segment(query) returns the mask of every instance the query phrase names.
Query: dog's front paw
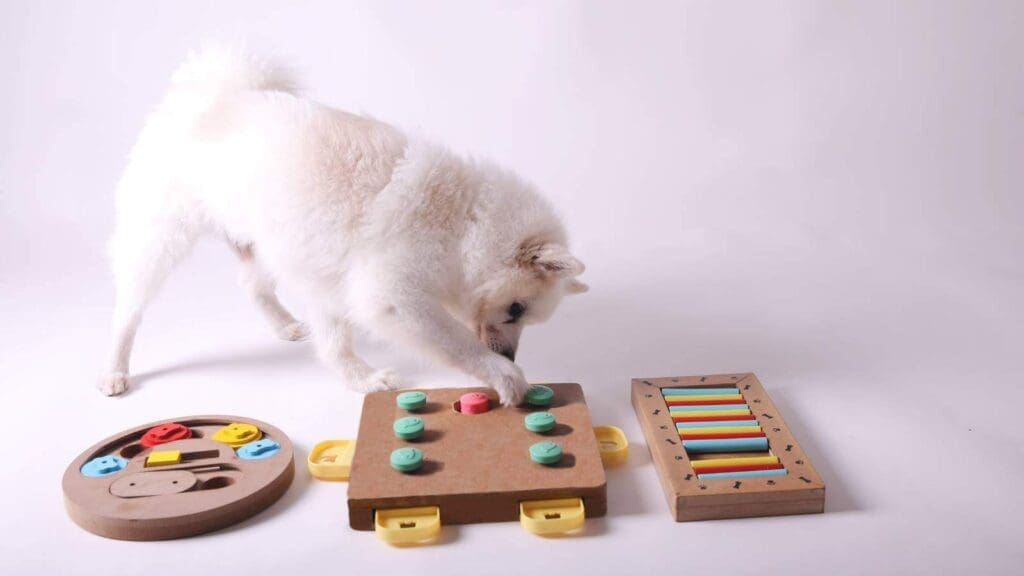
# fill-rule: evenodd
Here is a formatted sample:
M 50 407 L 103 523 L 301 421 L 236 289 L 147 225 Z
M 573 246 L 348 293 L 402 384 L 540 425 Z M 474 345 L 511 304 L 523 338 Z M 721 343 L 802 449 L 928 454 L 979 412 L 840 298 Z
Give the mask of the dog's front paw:
M 298 341 L 305 340 L 309 335 L 309 329 L 304 323 L 296 321 L 282 326 L 277 330 L 277 334 L 281 339 L 289 341 Z
M 112 372 L 101 375 L 96 385 L 99 390 L 104 394 L 108 396 L 115 396 L 124 393 L 128 387 L 128 374 L 120 372 Z
M 393 390 L 400 387 L 400 376 L 392 369 L 385 368 L 376 370 L 364 379 L 363 386 L 366 392 Z
M 522 371 L 516 364 L 503 358 L 497 357 L 490 362 L 486 382 L 498 393 L 502 406 L 514 406 L 520 404 L 523 400 L 528 384 Z

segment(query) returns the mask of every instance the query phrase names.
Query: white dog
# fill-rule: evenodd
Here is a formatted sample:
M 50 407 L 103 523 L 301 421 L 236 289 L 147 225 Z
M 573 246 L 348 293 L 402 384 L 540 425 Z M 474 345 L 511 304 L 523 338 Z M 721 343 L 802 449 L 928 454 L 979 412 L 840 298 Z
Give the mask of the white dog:
M 243 284 L 280 337 L 297 341 L 311 332 L 322 361 L 339 369 L 350 386 L 363 391 L 395 388 L 398 380 L 391 370 L 374 370 L 353 352 L 351 325 L 359 326 L 384 339 L 403 343 L 459 368 L 497 390 L 503 404 L 519 403 L 527 385 L 521 370 L 513 363 L 523 325 L 548 319 L 563 295 L 588 289 L 576 278 L 585 268 L 567 249 L 565 230 L 547 202 L 514 175 L 495 166 L 459 158 L 439 147 L 411 139 L 387 124 L 327 107 L 299 96 L 287 71 L 262 59 L 231 49 L 208 49 L 191 55 L 173 77 L 172 87 L 141 132 L 117 191 L 117 228 L 110 245 L 116 286 L 113 353 L 98 388 L 110 396 L 126 391 L 131 347 L 145 307 L 172 269 L 202 235 L 224 238 L 241 261 Z M 274 293 L 277 281 L 295 291 L 307 305 L 309 330 L 282 307 Z

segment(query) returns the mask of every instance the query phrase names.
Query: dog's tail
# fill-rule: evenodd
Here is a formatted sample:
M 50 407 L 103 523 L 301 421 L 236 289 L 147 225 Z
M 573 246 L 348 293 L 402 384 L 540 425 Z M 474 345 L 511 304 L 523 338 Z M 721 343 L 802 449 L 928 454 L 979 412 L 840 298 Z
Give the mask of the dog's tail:
M 211 45 L 190 53 L 172 77 L 172 92 L 185 93 L 212 102 L 231 94 L 246 91 L 275 91 L 295 94 L 298 90 L 297 83 L 291 70 L 267 58 L 255 55 L 241 47 L 220 45 Z

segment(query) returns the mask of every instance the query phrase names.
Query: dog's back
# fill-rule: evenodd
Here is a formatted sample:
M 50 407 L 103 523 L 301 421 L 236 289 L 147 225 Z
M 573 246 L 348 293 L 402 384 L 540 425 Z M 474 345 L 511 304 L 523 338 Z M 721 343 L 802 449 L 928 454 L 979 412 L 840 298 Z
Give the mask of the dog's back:
M 146 122 L 118 190 L 119 227 L 113 242 L 115 265 L 118 259 L 118 236 L 127 230 L 132 239 L 126 243 L 137 244 L 139 225 L 175 228 L 188 236 L 212 232 L 225 235 L 236 244 L 260 243 L 262 256 L 270 266 L 302 264 L 293 261 L 296 254 L 324 252 L 311 245 L 301 249 L 291 243 L 314 240 L 322 235 L 310 234 L 310 222 L 336 239 L 350 234 L 377 193 L 386 185 L 406 143 L 401 133 L 381 122 L 335 110 L 301 97 L 288 70 L 238 49 L 212 48 L 191 55 L 175 74 L 167 96 Z

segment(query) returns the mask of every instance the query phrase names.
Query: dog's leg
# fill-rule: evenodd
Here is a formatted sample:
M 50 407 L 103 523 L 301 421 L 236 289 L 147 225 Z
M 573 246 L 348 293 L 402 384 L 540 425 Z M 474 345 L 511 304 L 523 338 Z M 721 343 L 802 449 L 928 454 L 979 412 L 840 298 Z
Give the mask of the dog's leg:
M 97 386 L 105 395 L 117 395 L 123 393 L 128 387 L 129 362 L 135 336 L 146 306 L 159 289 L 175 265 L 188 253 L 195 241 L 195 231 L 178 222 L 156 225 L 120 222 L 110 245 L 115 283 L 116 300 L 112 321 L 113 338 L 111 355 L 106 369 L 97 382 Z
M 306 326 L 294 318 L 290 313 L 280 302 L 275 293 L 276 286 L 274 280 L 263 268 L 258 261 L 251 244 L 243 245 L 229 242 L 241 262 L 240 282 L 268 320 L 277 335 L 284 340 L 296 341 L 305 339 L 308 335 L 308 330 Z
M 107 369 L 99 378 L 96 386 L 107 396 L 118 395 L 126 391 L 128 386 L 128 379 L 129 361 L 136 332 L 142 316 L 143 304 L 139 303 L 128 304 L 127 299 L 119 296 L 112 318 L 113 341 L 111 354 Z
M 311 315 L 314 339 L 319 357 L 323 363 L 341 372 L 347 384 L 351 389 L 362 392 L 369 392 L 399 388 L 398 376 L 392 369 L 375 370 L 353 351 L 351 327 L 347 321 L 335 315 Z
M 399 304 L 395 302 L 375 309 L 381 311 L 367 320 L 367 324 L 376 332 L 387 339 L 400 342 L 426 353 L 479 379 L 496 390 L 503 405 L 515 405 L 521 402 L 528 385 L 520 368 L 506 358 L 488 349 L 477 337 L 436 302 L 426 299 L 415 299 Z

